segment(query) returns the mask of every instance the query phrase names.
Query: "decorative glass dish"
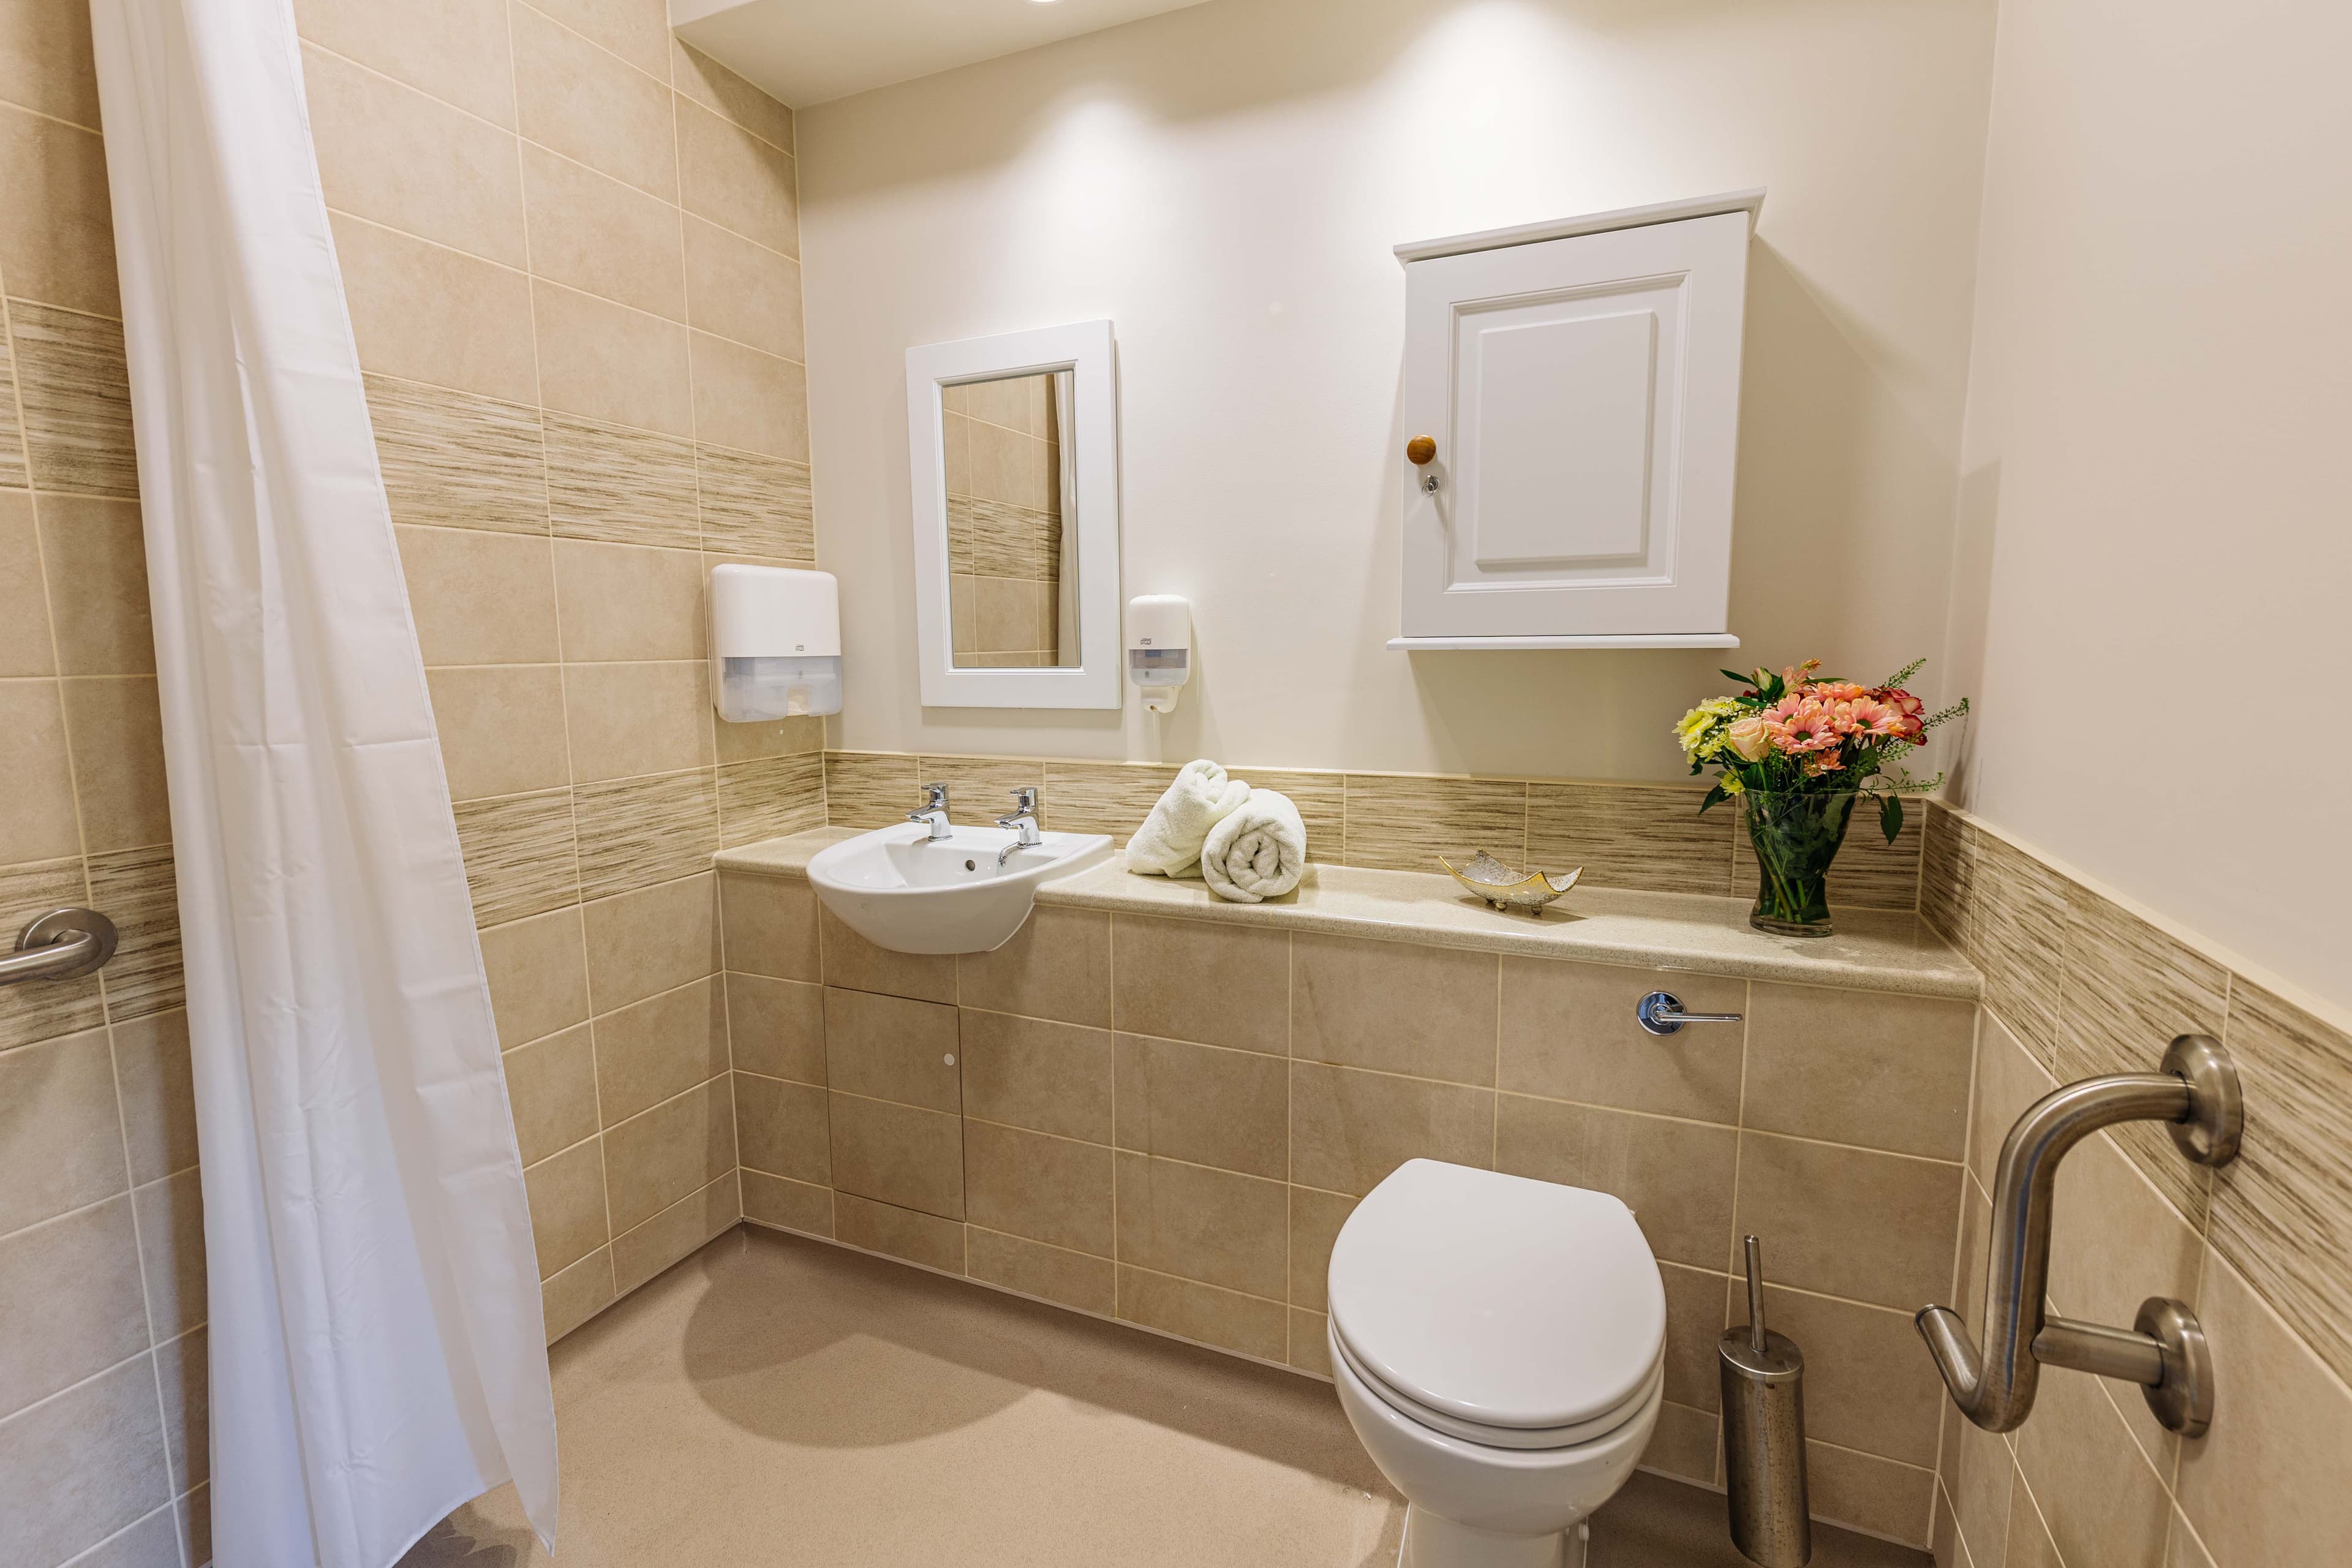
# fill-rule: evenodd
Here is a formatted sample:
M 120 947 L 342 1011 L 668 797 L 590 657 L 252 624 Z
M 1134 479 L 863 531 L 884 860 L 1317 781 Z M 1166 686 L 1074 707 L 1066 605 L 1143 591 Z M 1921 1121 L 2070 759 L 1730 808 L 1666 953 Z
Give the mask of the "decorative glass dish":
M 1581 867 L 1558 875 L 1513 868 L 1482 850 L 1460 868 L 1440 856 L 1440 864 L 1465 888 L 1498 910 L 1539 910 L 1572 889 L 1580 875 Z

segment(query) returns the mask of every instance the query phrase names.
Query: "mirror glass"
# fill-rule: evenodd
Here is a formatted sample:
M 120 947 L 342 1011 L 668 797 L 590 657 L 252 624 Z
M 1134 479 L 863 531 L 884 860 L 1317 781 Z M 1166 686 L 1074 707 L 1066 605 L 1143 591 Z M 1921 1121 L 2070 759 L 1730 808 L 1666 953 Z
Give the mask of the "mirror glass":
M 953 384 L 939 386 L 949 569 L 952 666 L 961 668 L 1039 668 L 1076 667 L 1080 661 L 1075 458 L 1072 442 L 1074 373 L 1061 369 Z

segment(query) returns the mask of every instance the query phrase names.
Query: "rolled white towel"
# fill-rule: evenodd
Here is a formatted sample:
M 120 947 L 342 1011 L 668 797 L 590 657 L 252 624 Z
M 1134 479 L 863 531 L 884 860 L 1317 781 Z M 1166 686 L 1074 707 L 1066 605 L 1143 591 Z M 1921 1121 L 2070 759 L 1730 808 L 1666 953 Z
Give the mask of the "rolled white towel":
M 1218 823 L 1237 809 L 1251 794 L 1247 782 L 1229 778 L 1223 766 L 1202 758 L 1185 764 L 1126 847 L 1126 866 L 1130 872 L 1177 877 L 1200 876 L 1199 860 L 1207 835 Z
M 1252 903 L 1287 893 L 1299 884 L 1306 864 L 1306 835 L 1300 814 L 1289 797 L 1270 790 L 1254 789 L 1240 807 L 1219 821 L 1208 834 L 1201 855 L 1201 870 L 1213 894 L 1229 900 Z

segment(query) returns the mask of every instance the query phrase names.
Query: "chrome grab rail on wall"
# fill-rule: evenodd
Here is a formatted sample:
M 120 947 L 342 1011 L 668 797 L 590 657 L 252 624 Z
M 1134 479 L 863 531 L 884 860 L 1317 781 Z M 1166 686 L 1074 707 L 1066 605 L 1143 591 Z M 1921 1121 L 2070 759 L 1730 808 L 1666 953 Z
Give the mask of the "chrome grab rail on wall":
M 2219 1042 L 2201 1035 L 2183 1035 L 2170 1043 L 2158 1073 L 2106 1076 L 2065 1085 L 2030 1107 L 2011 1131 L 1998 1157 L 1983 1316 L 1984 1349 L 1980 1357 L 1960 1317 L 1947 1307 L 1928 1305 L 1914 1318 L 1957 1405 L 1979 1427 L 2003 1433 L 2022 1425 L 2034 1405 L 2041 1364 L 2061 1366 L 2140 1384 L 2151 1410 L 2166 1427 L 2195 1436 L 2210 1425 L 2213 1401 L 2212 1370 L 2199 1321 L 2187 1304 L 2161 1297 L 2143 1302 L 2132 1331 L 2065 1320 L 2045 1311 L 2053 1200 L 2058 1163 L 2077 1143 L 2104 1127 L 2134 1121 L 2166 1121 L 2181 1152 L 2197 1163 L 2219 1167 L 2237 1156 L 2243 1103 L 2234 1066 Z
M 0 985 L 37 980 L 71 978 L 93 973 L 111 958 L 117 947 L 117 929 L 106 916 L 89 909 L 69 908 L 54 910 L 31 921 L 17 934 L 13 953 L 0 957 Z

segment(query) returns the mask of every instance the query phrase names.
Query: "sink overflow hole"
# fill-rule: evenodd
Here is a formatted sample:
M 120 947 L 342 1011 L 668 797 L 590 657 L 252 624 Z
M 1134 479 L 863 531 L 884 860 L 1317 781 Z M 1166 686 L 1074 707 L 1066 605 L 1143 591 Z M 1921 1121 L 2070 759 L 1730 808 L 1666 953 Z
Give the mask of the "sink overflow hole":
M 969 871 L 976 868 L 976 862 L 971 859 L 967 859 L 964 864 L 964 868 Z

